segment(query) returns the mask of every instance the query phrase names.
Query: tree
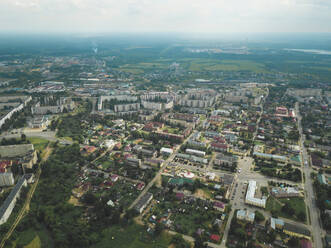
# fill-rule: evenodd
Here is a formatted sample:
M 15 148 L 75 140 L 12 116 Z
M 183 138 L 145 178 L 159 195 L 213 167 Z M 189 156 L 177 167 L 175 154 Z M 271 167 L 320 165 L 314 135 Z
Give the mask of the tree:
M 90 205 L 94 205 L 97 201 L 97 199 L 95 195 L 91 192 L 90 191 L 86 193 L 82 199 L 82 201 L 86 204 Z
M 194 246 L 194 248 L 206 248 L 207 246 L 203 241 L 201 237 L 199 236 L 198 235 L 195 239 Z
M 156 236 L 159 236 L 161 234 L 164 229 L 164 225 L 162 223 L 158 222 L 157 221 L 155 228 L 155 232 L 154 232 Z
M 264 215 L 260 212 L 259 211 L 255 211 L 255 219 L 257 222 L 261 222 L 265 220 L 265 219 Z
M 303 222 L 306 220 L 306 216 L 304 212 L 300 212 L 298 215 L 298 219 Z
M 290 240 L 289 238 L 288 244 L 289 246 L 294 248 L 299 247 L 299 242 L 298 238 L 294 237 L 293 236 Z

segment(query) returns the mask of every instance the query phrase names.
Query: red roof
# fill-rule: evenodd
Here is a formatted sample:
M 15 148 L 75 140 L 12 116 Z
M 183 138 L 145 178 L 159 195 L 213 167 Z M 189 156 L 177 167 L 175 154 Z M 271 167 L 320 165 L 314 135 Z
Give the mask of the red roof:
M 210 239 L 217 242 L 220 240 L 220 236 L 215 234 L 211 234 L 213 235 L 210 235 Z
M 303 239 L 303 240 L 300 241 L 301 245 L 302 248 L 312 248 L 312 243 L 308 240 Z
M 226 144 L 218 143 L 212 143 L 211 146 L 224 149 L 227 149 L 227 145 Z

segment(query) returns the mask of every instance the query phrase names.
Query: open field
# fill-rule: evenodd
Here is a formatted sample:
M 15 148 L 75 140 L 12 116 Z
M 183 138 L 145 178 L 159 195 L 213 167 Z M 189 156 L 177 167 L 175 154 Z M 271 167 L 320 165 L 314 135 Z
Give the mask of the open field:
M 296 221 L 303 221 L 298 217 L 301 212 L 305 215 L 305 219 L 306 219 L 306 215 L 305 204 L 304 199 L 299 197 L 291 198 L 276 199 L 273 197 L 269 197 L 267 203 L 266 210 L 270 211 L 273 215 L 278 215 L 276 216 L 281 217 L 289 219 Z M 295 214 L 291 215 L 286 212 L 282 210 L 282 208 L 286 203 L 292 208 L 294 209 L 294 213 Z
M 34 146 L 35 149 L 39 151 L 40 151 L 44 150 L 48 143 L 48 140 L 40 138 L 34 137 L 29 137 L 31 138 L 27 138 Z
M 29 228 L 29 229 L 23 231 L 18 234 L 18 238 L 13 242 L 11 247 L 17 247 L 32 248 L 53 247 L 53 244 L 51 239 L 45 228 L 41 228 L 40 230 L 37 230 L 33 228 Z
M 143 226 L 141 226 L 134 224 L 124 229 L 119 226 L 114 226 L 104 230 L 103 234 L 104 238 L 93 246 L 91 247 L 96 248 L 106 248 L 110 247 L 123 248 L 142 248 L 140 247 L 148 248 L 152 248 L 156 247 L 161 248 L 166 248 L 170 245 L 171 236 L 167 235 L 168 234 L 163 233 L 158 237 L 154 237 L 147 234 Z

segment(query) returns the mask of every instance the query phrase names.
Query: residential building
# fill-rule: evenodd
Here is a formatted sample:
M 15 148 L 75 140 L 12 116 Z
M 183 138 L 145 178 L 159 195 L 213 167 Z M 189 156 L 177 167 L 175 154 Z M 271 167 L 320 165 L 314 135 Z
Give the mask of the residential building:
M 253 212 L 251 212 L 247 210 L 238 210 L 236 216 L 238 220 L 241 220 L 246 221 L 252 223 L 254 222 L 255 218 L 255 213 Z
M 168 148 L 164 147 L 162 147 L 160 151 L 160 153 L 164 155 L 169 156 L 173 153 L 173 149 Z
M 24 174 L 18 181 L 0 208 L 0 225 L 4 224 L 7 221 L 11 214 L 15 206 L 16 202 L 20 195 L 20 193 L 23 187 L 27 186 L 27 182 Z
M 6 172 L 4 173 L 0 173 L 0 187 L 7 186 L 15 185 L 14 184 L 14 180 L 13 173 L 11 172 Z
M 28 168 L 32 168 L 33 164 L 37 163 L 37 154 L 34 148 L 33 144 L 23 144 L 19 145 L 0 146 L 0 155 L 1 159 L 14 160 L 20 163 L 24 166 Z
M 248 186 L 248 188 L 246 194 L 245 203 L 251 205 L 263 208 L 267 207 L 266 206 L 266 198 L 257 198 L 255 197 L 255 193 L 258 188 L 257 187 L 257 182 L 252 180 L 250 180 Z
M 134 208 L 141 214 L 143 211 L 147 206 L 153 198 L 153 194 L 148 192 L 146 194 L 142 196 L 138 202 L 136 204 Z
M 281 187 L 273 187 L 271 191 L 271 193 L 274 197 L 279 198 L 283 198 L 298 197 L 300 196 L 300 192 L 295 188 L 291 187 L 279 188 Z
M 204 157 L 206 154 L 206 152 L 198 150 L 190 149 L 186 149 L 186 153 L 193 155 L 199 156 L 200 157 Z

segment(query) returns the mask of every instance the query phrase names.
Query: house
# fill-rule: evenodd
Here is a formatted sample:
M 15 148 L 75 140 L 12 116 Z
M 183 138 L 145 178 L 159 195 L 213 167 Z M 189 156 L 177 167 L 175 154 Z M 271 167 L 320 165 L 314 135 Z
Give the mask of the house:
M 312 248 L 312 244 L 311 241 L 304 239 L 300 240 L 300 242 L 301 248 Z
M 224 212 L 225 208 L 225 204 L 221 202 L 215 201 L 213 205 L 213 208 L 219 211 Z
M 115 174 L 112 174 L 110 178 L 112 182 L 116 182 L 119 178 L 119 176 Z
M 182 201 L 184 199 L 185 195 L 183 192 L 177 192 L 176 195 L 176 199 L 180 201 Z
M 1 159 L 8 160 L 12 160 L 16 161 L 20 163 L 24 166 L 28 168 L 32 168 L 32 167 L 37 161 L 37 153 L 34 148 L 33 144 L 23 144 L 19 145 L 0 146 L 0 155 Z
M 147 206 L 153 198 L 153 194 L 148 192 L 146 194 L 142 196 L 136 204 L 134 208 L 141 214 L 143 211 Z
M 95 152 L 97 149 L 95 146 L 84 146 L 84 147 L 80 149 L 82 155 L 89 155 Z
M 210 236 L 210 240 L 216 243 L 218 243 L 220 240 L 220 236 L 215 234 L 211 234 Z
M 12 161 L 10 160 L 2 160 L 4 161 L 0 161 L 0 173 L 3 173 L 7 171 L 7 167 L 11 166 L 12 165 Z
M 136 186 L 137 190 L 139 190 L 139 191 L 143 190 L 144 186 L 145 188 L 145 183 L 141 182 L 143 183 L 138 183 Z

